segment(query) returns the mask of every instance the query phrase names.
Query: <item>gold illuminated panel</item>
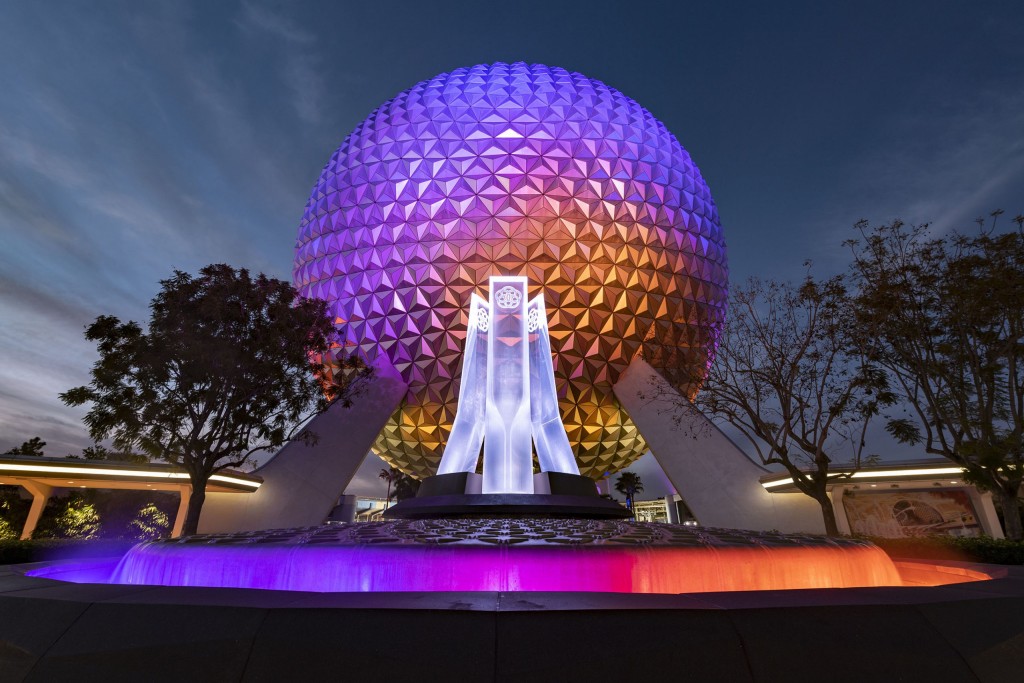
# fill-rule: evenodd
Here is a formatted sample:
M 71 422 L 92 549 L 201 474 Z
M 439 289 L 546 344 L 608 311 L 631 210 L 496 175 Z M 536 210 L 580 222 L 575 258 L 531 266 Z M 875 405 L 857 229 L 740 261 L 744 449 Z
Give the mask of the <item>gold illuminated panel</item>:
M 620 374 L 637 354 L 692 391 L 711 358 L 725 314 L 727 287 L 726 248 L 710 191 L 684 149 L 652 114 L 616 90 L 581 75 L 539 65 L 495 64 L 456 70 L 417 85 L 388 102 L 355 129 L 333 155 L 314 188 L 299 230 L 294 277 L 301 294 L 329 300 L 343 342 L 371 359 L 384 353 L 411 386 L 404 404 L 389 421 L 373 447 L 386 461 L 417 477 L 434 473 L 453 421 L 470 294 L 485 296 L 490 275 L 527 276 L 531 297 L 544 290 L 562 416 L 582 474 L 596 478 L 621 469 L 646 450 L 645 442 L 610 390 Z

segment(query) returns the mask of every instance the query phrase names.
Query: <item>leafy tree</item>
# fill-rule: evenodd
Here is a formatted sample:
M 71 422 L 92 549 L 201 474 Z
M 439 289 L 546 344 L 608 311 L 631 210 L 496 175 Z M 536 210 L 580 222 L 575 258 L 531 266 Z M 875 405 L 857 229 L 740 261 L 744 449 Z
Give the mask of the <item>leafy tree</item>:
M 129 451 L 113 451 L 96 442 L 94 445 L 83 448 L 81 457 L 87 460 L 100 460 L 138 464 L 143 464 L 149 462 L 149 458 L 143 454 L 133 453 Z M 70 458 L 79 456 L 67 456 Z
M 158 508 L 154 503 L 150 502 L 139 509 L 137 514 L 129 525 L 131 536 L 139 540 L 150 540 L 167 536 L 171 527 L 169 516 Z
M 209 476 L 224 469 L 241 467 L 258 451 L 274 449 L 295 438 L 311 444 L 317 435 L 300 428 L 306 419 L 337 401 L 349 406 L 373 372 L 360 359 L 340 352 L 333 340 L 334 328 L 325 301 L 299 298 L 290 283 L 219 264 L 204 267 L 197 278 L 180 270 L 161 282 L 161 290 L 152 301 L 148 332 L 132 321 L 124 323 L 114 316 L 101 316 L 86 328 L 86 339 L 97 342 L 100 358 L 93 368 L 91 384 L 64 391 L 60 398 L 69 405 L 93 404 L 84 419 L 94 440 L 112 439 L 114 447 L 125 452 L 137 448 L 150 457 L 177 464 L 189 473 L 192 489 L 183 533 L 196 533 Z M 335 354 L 333 373 L 323 359 Z
M 979 218 L 979 232 L 972 236 L 956 233 L 946 236 L 931 236 L 928 225 L 908 226 L 899 220 L 873 228 L 864 220 L 855 225 L 861 239 L 847 242 L 853 252 L 853 271 L 860 287 L 857 303 L 858 323 L 877 340 L 876 358 L 895 377 L 911 416 L 888 420 L 887 430 L 902 443 L 923 444 L 927 452 L 945 457 L 964 468 L 966 478 L 993 493 L 1001 508 L 1008 538 L 1022 539 L 1022 525 L 1018 500 L 1024 475 L 1024 229 L 1024 216 L 1016 217 L 1017 231 L 996 232 L 995 223 L 1002 211 L 995 211 L 988 229 Z
M 633 509 L 635 494 L 643 492 L 644 488 L 640 476 L 630 471 L 626 471 L 619 474 L 615 484 L 615 489 L 626 497 L 627 507 L 631 510 Z
M 0 540 L 13 539 L 18 538 L 23 525 L 27 506 L 23 505 L 17 493 L 17 487 L 7 486 L 0 486 Z
M 33 538 L 81 539 L 85 540 L 98 538 L 101 530 L 100 518 L 94 505 L 81 494 L 76 491 L 63 498 L 51 499 L 36 529 L 33 533 Z
M 17 537 L 23 527 L 29 512 L 31 501 L 23 498 L 20 494 L 21 488 L 17 486 L 0 485 L 0 521 L 0 525 Z M 4 537 L 0 533 L 0 538 Z
M 834 473 L 835 465 L 841 464 L 854 471 L 864 463 L 865 435 L 870 420 L 894 400 L 884 372 L 867 358 L 864 337 L 854 325 L 846 288 L 841 276 L 818 282 L 810 277 L 798 286 L 754 279 L 732 293 L 729 320 L 724 330 L 715 359 L 693 404 L 679 402 L 680 415 L 684 417 L 695 407 L 714 420 L 728 423 L 747 439 L 764 465 L 781 465 L 792 478 L 796 489 L 818 501 L 827 535 L 839 533 L 827 487 L 836 480 L 850 475 Z
M 105 447 L 98 443 L 97 443 L 92 446 L 85 447 L 82 452 L 81 457 L 87 460 L 105 460 L 109 459 L 110 451 Z M 69 455 L 68 457 L 78 457 Z
M 47 445 L 41 438 L 36 436 L 18 446 L 7 451 L 3 455 L 19 455 L 36 456 L 40 457 L 44 456 L 43 448 Z

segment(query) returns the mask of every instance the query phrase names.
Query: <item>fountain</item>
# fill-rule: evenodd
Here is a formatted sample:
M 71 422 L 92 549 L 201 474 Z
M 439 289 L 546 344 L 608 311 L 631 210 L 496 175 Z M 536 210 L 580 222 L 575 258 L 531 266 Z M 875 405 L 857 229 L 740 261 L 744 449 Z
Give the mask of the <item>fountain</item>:
M 659 120 L 621 92 L 577 73 L 538 64 L 496 64 L 459 69 L 422 82 L 381 106 L 346 138 L 325 167 L 307 202 L 296 248 L 294 280 L 302 295 L 326 298 L 339 329 L 340 348 L 356 348 L 370 360 L 389 359 L 408 388 L 404 401 L 376 437 L 372 448 L 392 465 L 426 476 L 418 496 L 388 509 L 385 522 L 205 535 L 139 544 L 116 567 L 40 567 L 32 575 L 136 585 L 215 586 L 325 592 L 452 591 L 560 591 L 659 593 L 898 585 L 901 577 L 883 552 L 859 540 L 635 522 L 624 508 L 598 494 L 593 480 L 626 466 L 648 446 L 612 391 L 636 358 L 666 375 L 685 366 L 679 390 L 692 395 L 714 353 L 726 306 L 727 270 L 723 237 L 712 195 L 689 155 Z M 478 295 L 489 277 L 488 298 Z

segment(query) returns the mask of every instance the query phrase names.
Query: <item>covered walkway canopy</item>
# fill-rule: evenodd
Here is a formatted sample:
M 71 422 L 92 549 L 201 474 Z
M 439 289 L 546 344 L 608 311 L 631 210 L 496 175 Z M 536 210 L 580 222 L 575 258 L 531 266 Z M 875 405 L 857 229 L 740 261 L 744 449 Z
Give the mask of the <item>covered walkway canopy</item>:
M 938 519 L 933 525 L 922 524 L 920 531 L 939 532 L 947 528 L 965 528 L 964 520 L 972 516 L 983 534 L 1002 539 L 1003 533 L 990 493 L 981 491 L 963 479 L 963 468 L 945 459 L 923 459 L 919 460 L 868 465 L 857 469 L 836 467 L 831 470 L 826 488 L 830 495 L 839 532 L 846 534 L 859 532 L 848 514 L 847 504 L 853 496 L 868 494 L 900 494 L 904 498 L 899 504 L 909 508 L 922 506 L 922 494 L 931 491 L 941 496 L 943 491 L 960 491 L 970 500 L 970 508 L 962 511 L 968 516 L 957 520 Z M 771 494 L 800 493 L 789 473 L 773 473 L 760 477 L 760 485 Z M 890 513 L 891 519 L 883 520 L 882 527 L 876 528 L 872 535 L 890 535 L 879 529 L 888 525 L 891 530 L 899 525 L 894 508 Z
M 148 463 L 140 464 L 101 460 L 62 459 L 47 457 L 0 455 L 0 485 L 23 486 L 32 496 L 32 504 L 21 534 L 22 539 L 30 538 L 54 489 L 59 488 L 121 489 L 163 491 L 177 491 L 180 495 L 180 501 L 172 529 L 172 538 L 181 535 L 191 492 L 189 475 L 178 466 L 165 463 Z M 207 486 L 207 492 L 234 493 L 252 493 L 262 485 L 262 477 L 226 469 L 211 476 Z

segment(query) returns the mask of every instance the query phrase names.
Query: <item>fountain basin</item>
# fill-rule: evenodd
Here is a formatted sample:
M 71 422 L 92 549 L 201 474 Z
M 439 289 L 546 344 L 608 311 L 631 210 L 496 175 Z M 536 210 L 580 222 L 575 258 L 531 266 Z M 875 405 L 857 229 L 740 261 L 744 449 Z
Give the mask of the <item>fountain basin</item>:
M 28 574 L 70 581 L 142 585 L 246 588 L 319 592 L 417 592 L 536 591 L 670 594 L 707 592 L 891 586 L 903 585 L 899 572 L 884 552 L 866 541 L 715 529 L 632 521 L 505 517 L 391 521 L 201 536 L 143 543 L 130 550 L 116 567 L 84 564 L 35 569 Z

